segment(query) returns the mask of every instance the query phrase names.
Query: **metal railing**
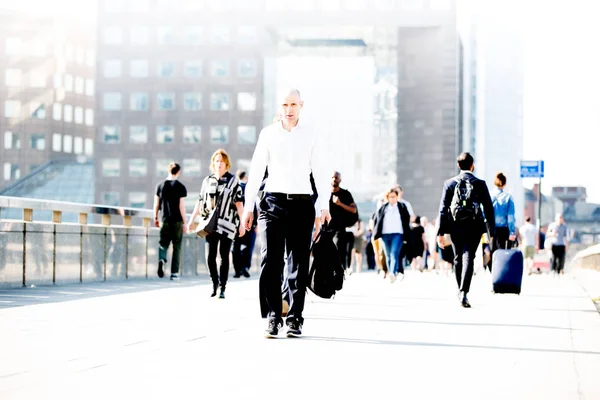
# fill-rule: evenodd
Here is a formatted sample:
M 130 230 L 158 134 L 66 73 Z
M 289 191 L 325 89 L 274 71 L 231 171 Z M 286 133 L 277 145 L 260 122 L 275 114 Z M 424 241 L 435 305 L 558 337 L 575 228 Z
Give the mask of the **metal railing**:
M 158 254 L 159 230 L 152 225 L 153 217 L 152 210 L 23 198 L 0 196 L 0 287 L 16 287 L 21 286 L 143 278 L 147 279 L 155 277 L 154 271 L 148 272 L 156 266 Z M 204 241 L 194 234 L 184 235 L 182 246 L 181 275 L 198 275 L 206 273 L 204 258 Z M 6 219 L 2 217 L 5 210 L 22 210 L 22 219 Z M 78 223 L 63 223 L 63 214 L 77 214 Z M 52 221 L 35 220 L 36 212 L 52 214 Z M 95 218 L 100 223 L 92 223 Z

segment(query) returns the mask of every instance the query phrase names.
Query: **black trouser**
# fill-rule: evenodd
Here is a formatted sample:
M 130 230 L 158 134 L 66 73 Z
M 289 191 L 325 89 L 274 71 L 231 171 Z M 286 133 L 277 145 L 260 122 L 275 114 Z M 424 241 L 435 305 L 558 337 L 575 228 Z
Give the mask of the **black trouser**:
M 286 256 L 288 266 L 287 275 L 291 300 L 287 318 L 301 318 L 304 307 L 309 266 L 311 238 L 315 217 L 314 205 L 311 198 L 288 200 L 285 194 L 266 193 L 260 205 L 261 214 L 258 221 L 259 233 L 262 245 L 261 252 L 261 272 L 259 282 L 259 293 L 262 317 L 280 319 L 282 311 L 282 278 Z
M 350 258 L 348 254 L 348 248 L 350 245 L 349 240 L 349 236 L 345 229 L 337 231 L 333 237 L 333 241 L 337 248 L 341 266 L 344 270 L 348 268 L 350 264 Z
M 478 231 L 471 226 L 457 226 L 451 234 L 451 238 L 453 245 L 455 274 L 459 290 L 465 294 L 469 292 L 474 269 L 474 264 L 475 254 L 481 238 L 481 233 L 474 233 Z
M 551 250 L 552 250 L 551 268 L 554 272 L 559 273 L 564 269 L 565 258 L 566 252 L 566 247 L 563 245 L 553 245 Z
M 252 256 L 256 239 L 256 233 L 254 229 L 246 232 L 244 236 L 236 238 L 233 244 L 233 249 L 232 256 L 234 269 L 237 276 L 240 276 L 244 270 L 249 270 L 252 263 Z
M 495 231 L 495 235 L 492 242 L 490 244 L 491 255 L 488 264 L 488 268 L 491 273 L 492 267 L 492 262 L 493 254 L 496 250 L 501 249 L 508 249 L 510 244 L 509 239 L 510 233 L 508 227 L 496 227 Z
M 166 261 L 167 257 L 167 250 L 172 241 L 173 247 L 173 253 L 171 263 L 171 274 L 179 273 L 182 248 L 183 222 L 163 222 L 160 228 L 159 239 L 159 260 L 162 260 Z
M 229 268 L 229 259 L 232 242 L 225 234 L 217 233 L 213 233 L 206 236 L 206 258 L 210 276 L 214 286 L 220 285 L 224 289 L 228 280 Z M 219 253 L 221 259 L 220 272 L 217 271 L 217 253 Z

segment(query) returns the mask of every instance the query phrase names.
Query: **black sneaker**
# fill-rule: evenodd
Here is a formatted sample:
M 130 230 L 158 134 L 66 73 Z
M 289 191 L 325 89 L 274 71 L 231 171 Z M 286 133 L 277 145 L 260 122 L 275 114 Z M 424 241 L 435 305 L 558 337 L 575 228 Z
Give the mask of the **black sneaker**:
M 280 329 L 281 329 L 283 325 L 281 320 L 271 319 L 269 319 L 268 326 L 264 333 L 265 338 L 274 338 L 278 336 L 279 330 Z
M 219 296 L 220 299 L 225 299 L 225 289 L 223 288 L 221 288 Z
M 246 268 L 242 271 L 243 276 L 247 278 L 250 278 L 250 274 Z
M 236 279 L 241 277 L 243 275 L 240 273 L 236 272 L 233 277 L 233 278 L 237 278 Z
M 173 273 L 172 275 L 171 273 L 170 280 L 173 280 L 178 281 L 180 279 L 179 274 L 175 273 Z
M 302 321 L 296 318 L 294 318 L 286 321 L 287 329 L 287 337 L 300 337 L 302 334 Z
M 163 278 L 164 276 L 164 272 L 163 267 L 165 263 L 165 260 L 159 260 L 158 265 L 158 269 L 157 273 L 159 278 Z

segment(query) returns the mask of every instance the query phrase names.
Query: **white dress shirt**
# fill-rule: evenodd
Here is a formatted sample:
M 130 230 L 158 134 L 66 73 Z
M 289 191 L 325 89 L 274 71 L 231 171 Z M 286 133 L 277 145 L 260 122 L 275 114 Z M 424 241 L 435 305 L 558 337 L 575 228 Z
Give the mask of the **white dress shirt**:
M 268 176 L 264 192 L 269 192 L 291 194 L 312 194 L 313 192 L 310 182 L 310 173 L 312 172 L 318 194 L 316 209 L 328 210 L 331 191 L 325 157 L 317 132 L 309 126 L 299 123 L 289 132 L 284 129 L 280 121 L 264 128 L 261 132 L 252 158 L 246 190 L 245 210 L 251 213 L 266 169 L 268 166 Z

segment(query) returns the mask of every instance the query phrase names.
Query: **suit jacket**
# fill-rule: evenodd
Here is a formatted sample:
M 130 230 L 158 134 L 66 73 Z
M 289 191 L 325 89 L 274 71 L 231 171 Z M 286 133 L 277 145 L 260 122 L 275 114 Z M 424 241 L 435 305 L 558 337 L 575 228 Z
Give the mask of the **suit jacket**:
M 406 205 L 399 201 L 398 200 L 397 204 L 400 214 L 402 223 L 403 231 L 403 240 L 408 242 L 410 238 L 410 215 L 406 206 Z M 385 214 L 386 209 L 391 205 L 388 203 L 384 203 L 386 204 L 382 205 L 375 215 L 373 234 L 373 239 L 378 239 L 382 237 L 383 225 L 383 221 Z
M 495 232 L 495 221 L 494 210 L 490 194 L 485 181 L 476 177 L 470 172 L 463 171 L 458 175 L 446 181 L 445 181 L 440 202 L 438 224 L 438 236 L 453 233 L 456 223 L 453 219 L 450 211 L 450 207 L 454 193 L 458 178 L 465 176 L 472 183 L 475 198 L 473 199 L 478 202 L 483 209 L 483 213 L 479 219 L 473 222 L 474 234 L 481 235 L 489 231 L 490 236 L 493 236 Z

